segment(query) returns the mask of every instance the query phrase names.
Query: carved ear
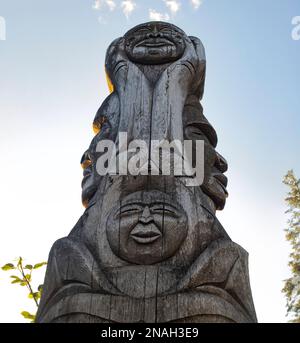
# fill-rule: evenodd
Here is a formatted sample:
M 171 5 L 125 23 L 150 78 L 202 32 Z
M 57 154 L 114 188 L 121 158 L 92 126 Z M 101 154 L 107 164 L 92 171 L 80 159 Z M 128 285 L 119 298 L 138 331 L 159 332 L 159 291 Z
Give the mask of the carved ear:
M 199 59 L 200 63 L 206 63 L 205 49 L 200 39 L 196 37 L 192 36 L 189 36 L 194 46 Z
M 198 76 L 199 78 L 196 83 L 196 86 L 194 94 L 201 100 L 203 96 L 204 90 L 205 81 L 206 67 L 206 60 L 205 49 L 200 39 L 196 37 L 190 36 L 189 37 L 193 44 L 197 55 L 199 63 L 198 68 Z
M 120 48 L 121 43 L 122 45 L 123 37 L 118 37 L 120 38 L 115 39 L 109 46 L 106 52 L 105 64 L 105 68 L 107 75 L 111 81 L 112 78 L 112 69 L 115 63 L 116 55 Z

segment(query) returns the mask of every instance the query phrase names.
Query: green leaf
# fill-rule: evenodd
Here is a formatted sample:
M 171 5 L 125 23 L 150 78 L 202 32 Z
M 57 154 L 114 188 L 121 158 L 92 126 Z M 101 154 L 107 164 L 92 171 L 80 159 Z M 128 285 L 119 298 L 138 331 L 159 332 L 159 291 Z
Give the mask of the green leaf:
M 6 264 L 0 268 L 2 268 L 2 270 L 6 271 L 10 270 L 15 269 L 15 266 L 13 264 L 10 263 Z
M 26 274 L 25 277 L 30 283 L 31 280 L 31 275 L 30 274 Z
M 47 262 L 40 262 L 42 263 L 38 263 L 34 265 L 33 269 L 37 269 L 47 264 Z
M 32 320 L 35 320 L 35 315 L 32 314 L 26 311 L 22 311 L 21 314 L 24 318 Z
M 33 266 L 29 264 L 25 266 L 24 269 L 32 270 L 33 268 Z
M 42 292 L 43 288 L 44 285 L 42 284 L 38 286 L 38 291 Z
M 36 292 L 32 293 L 30 292 L 28 296 L 28 298 L 33 299 L 35 298 L 36 300 L 40 298 L 40 292 Z
M 27 284 L 27 283 L 22 281 L 20 284 L 22 286 L 26 286 Z
M 24 281 L 17 276 L 13 275 L 9 277 L 15 279 L 13 280 L 12 281 L 11 283 L 14 284 L 23 282 Z
M 22 261 L 23 261 L 22 257 L 19 257 L 18 263 L 17 266 L 22 266 Z

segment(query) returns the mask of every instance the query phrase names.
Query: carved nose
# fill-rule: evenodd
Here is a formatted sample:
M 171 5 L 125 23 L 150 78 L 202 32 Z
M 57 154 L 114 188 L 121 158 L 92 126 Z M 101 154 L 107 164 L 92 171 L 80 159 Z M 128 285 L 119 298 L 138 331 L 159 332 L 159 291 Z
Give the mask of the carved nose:
M 161 38 L 162 36 L 163 35 L 159 32 L 154 31 L 152 32 L 147 34 L 147 38 Z
M 152 215 L 148 206 L 146 206 L 143 211 L 141 216 L 139 220 L 141 222 L 144 224 L 147 224 L 154 220 L 153 219 Z

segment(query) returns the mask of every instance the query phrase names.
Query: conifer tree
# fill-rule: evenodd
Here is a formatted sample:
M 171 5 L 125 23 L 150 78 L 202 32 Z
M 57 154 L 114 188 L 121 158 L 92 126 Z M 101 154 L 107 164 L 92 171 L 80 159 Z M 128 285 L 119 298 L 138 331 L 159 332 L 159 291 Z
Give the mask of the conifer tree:
M 289 264 L 292 276 L 289 279 L 285 280 L 285 284 L 283 290 L 282 290 L 286 297 L 287 301 L 287 314 L 291 316 L 291 322 L 300 323 L 300 180 L 297 179 L 293 171 L 291 169 L 284 178 L 283 183 L 289 187 L 288 197 L 285 200 L 288 206 L 288 210 L 286 211 L 289 215 L 288 226 L 286 230 L 286 238 L 291 245 L 291 250 Z

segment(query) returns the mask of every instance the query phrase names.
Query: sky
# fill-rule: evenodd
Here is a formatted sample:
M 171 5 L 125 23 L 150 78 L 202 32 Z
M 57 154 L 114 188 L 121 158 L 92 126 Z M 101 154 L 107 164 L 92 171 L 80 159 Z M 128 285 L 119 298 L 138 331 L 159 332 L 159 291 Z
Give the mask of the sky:
M 300 69 L 300 40 L 294 40 L 292 19 L 300 15 L 300 0 L 260 0 L 242 1 L 238 0 L 168 1 L 159 0 L 131 1 L 54 0 L 50 1 L 18 0 L 0 0 L 0 151 L 1 155 L 0 184 L 0 215 L 2 235 L 0 242 L 0 265 L 22 256 L 28 264 L 45 260 L 54 241 L 68 234 L 83 212 L 80 198 L 82 173 L 79 160 L 93 138 L 92 121 L 98 108 L 109 93 L 105 80 L 104 67 L 105 52 L 110 42 L 135 25 L 150 20 L 167 20 L 182 28 L 187 34 L 199 37 L 205 46 L 207 61 L 207 72 L 205 92 L 202 103 L 206 116 L 216 129 L 219 138 L 218 151 L 228 160 L 229 196 L 225 209 L 217 215 L 232 239 L 249 251 L 250 281 L 259 322 L 287 322 L 285 300 L 281 291 L 284 279 L 291 275 L 287 266 L 290 248 L 284 237 L 287 219 L 285 200 L 287 189 L 282 183 L 283 177 L 290 168 L 300 177 L 299 147 L 300 143 L 299 89 Z M 0 322 L 19 322 L 26 321 L 19 314 L 22 310 L 35 311 L 23 288 L 9 284 L 9 274 L 0 271 Z M 36 285 L 43 282 L 43 270 L 36 274 Z

